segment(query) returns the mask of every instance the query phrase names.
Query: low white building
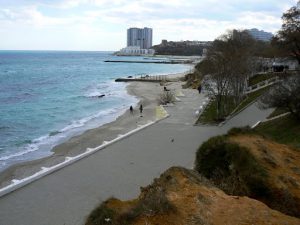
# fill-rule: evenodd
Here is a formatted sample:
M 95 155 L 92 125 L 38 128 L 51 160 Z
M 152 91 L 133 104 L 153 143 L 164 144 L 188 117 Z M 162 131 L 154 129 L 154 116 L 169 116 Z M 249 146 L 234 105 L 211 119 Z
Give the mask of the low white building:
M 130 46 L 123 48 L 116 54 L 119 55 L 132 56 L 149 55 L 153 55 L 155 54 L 155 50 L 153 49 L 141 49 L 140 46 Z
M 299 65 L 297 60 L 285 58 L 277 58 L 273 61 L 272 66 L 273 71 L 278 72 L 289 70 L 299 70 Z

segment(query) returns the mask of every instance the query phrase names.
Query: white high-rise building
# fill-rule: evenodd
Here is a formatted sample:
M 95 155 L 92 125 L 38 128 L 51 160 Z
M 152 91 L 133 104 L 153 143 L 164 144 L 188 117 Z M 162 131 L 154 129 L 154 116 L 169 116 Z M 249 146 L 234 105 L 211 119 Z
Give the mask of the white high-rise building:
M 132 46 L 139 46 L 141 50 L 142 49 L 150 49 L 152 46 L 152 28 L 148 28 L 146 27 L 142 29 L 140 28 L 129 28 L 127 31 L 127 47 Z
M 272 39 L 273 35 L 271 32 L 266 32 L 262 30 L 259 30 L 255 28 L 251 28 L 253 29 L 248 30 L 250 29 L 245 30 L 254 38 L 254 39 L 264 41 L 270 41 Z

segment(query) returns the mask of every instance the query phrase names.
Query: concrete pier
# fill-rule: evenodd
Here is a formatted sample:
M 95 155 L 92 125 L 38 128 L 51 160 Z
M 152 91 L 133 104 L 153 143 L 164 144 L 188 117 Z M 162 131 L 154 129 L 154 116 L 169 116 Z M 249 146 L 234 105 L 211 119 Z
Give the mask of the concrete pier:
M 164 75 L 151 76 L 147 75 L 143 75 L 143 76 L 130 77 L 124 78 L 118 78 L 114 81 L 117 82 L 129 82 L 133 81 L 150 82 L 165 82 L 169 81 L 168 76 Z
M 189 64 L 193 62 L 190 60 L 179 60 L 163 61 L 139 61 L 123 60 L 106 60 L 103 62 L 118 63 L 144 63 L 161 64 Z

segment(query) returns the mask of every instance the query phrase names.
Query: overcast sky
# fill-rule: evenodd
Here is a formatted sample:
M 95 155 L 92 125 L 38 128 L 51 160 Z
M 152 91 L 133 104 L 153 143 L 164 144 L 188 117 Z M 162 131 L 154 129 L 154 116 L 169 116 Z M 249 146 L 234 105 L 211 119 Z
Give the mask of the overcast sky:
M 183 40 L 195 40 L 206 41 L 214 39 L 230 29 L 256 28 L 275 33 L 281 26 L 281 14 L 296 4 L 297 0 L 22 0 L 0 0 L 0 49 L 7 50 L 118 50 L 126 45 L 126 30 L 130 27 L 153 27 L 153 44 L 158 44 L 163 39 L 176 41 Z

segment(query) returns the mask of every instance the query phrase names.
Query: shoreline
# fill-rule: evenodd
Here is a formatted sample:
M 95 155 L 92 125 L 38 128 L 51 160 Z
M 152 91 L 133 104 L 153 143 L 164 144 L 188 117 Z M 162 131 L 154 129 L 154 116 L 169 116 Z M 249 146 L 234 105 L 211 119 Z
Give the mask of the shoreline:
M 113 121 L 102 125 L 96 128 L 87 130 L 81 134 L 73 137 L 54 147 L 51 151 L 53 154 L 47 157 L 15 164 L 0 172 L 0 189 L 4 188 L 10 185 L 40 172 L 45 168 L 55 167 L 56 165 L 64 163 L 67 157 L 75 157 L 88 151 L 86 149 L 93 149 L 119 137 L 151 122 L 155 122 L 156 120 L 155 110 L 158 103 L 157 101 L 159 94 L 162 90 L 162 86 L 159 84 L 139 82 L 131 82 L 126 88 L 129 95 L 135 96 L 139 101 L 134 109 L 134 113 L 132 116 L 128 109 Z M 144 109 L 143 114 L 143 118 L 139 116 L 138 108 L 139 104 L 143 104 Z M 183 77 L 188 71 L 183 73 L 170 74 L 175 78 Z

